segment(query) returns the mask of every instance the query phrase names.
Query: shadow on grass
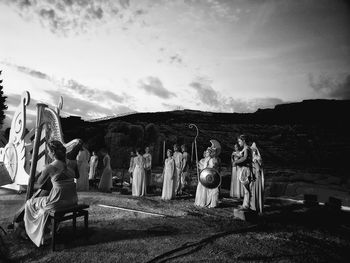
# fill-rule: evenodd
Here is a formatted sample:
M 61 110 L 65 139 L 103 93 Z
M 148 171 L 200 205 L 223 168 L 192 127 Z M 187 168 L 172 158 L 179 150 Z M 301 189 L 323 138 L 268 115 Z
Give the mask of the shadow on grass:
M 82 228 L 78 228 L 75 236 L 72 229 L 70 226 L 63 227 L 57 237 L 57 250 L 86 246 L 95 245 L 105 243 L 123 241 L 135 239 L 143 239 L 162 236 L 170 236 L 177 235 L 181 230 L 165 224 L 148 228 L 143 230 L 125 229 L 116 229 L 112 226 L 113 227 L 103 226 L 105 227 L 94 226 L 89 228 L 87 234 Z

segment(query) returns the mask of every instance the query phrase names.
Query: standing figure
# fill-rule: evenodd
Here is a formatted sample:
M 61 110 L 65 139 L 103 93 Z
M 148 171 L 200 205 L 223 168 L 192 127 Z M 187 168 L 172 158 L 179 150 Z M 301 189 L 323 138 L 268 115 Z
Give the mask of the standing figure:
M 250 209 L 251 197 L 251 193 L 252 171 L 252 157 L 251 150 L 247 144 L 246 141 L 246 136 L 241 134 L 238 138 L 238 143 L 241 148 L 242 146 L 241 154 L 241 158 L 240 156 L 237 160 L 233 161 L 233 166 L 239 166 L 238 175 L 239 178 L 244 187 L 244 196 L 242 208 L 245 209 Z
M 195 200 L 195 205 L 198 206 L 203 207 L 207 205 L 208 188 L 204 187 L 198 179 L 198 183 L 196 191 Z M 207 150 L 203 152 L 203 157 L 198 163 L 199 172 L 206 168 L 210 157 L 209 155 L 209 151 Z
M 128 171 L 130 179 L 130 185 L 132 185 L 133 175 L 132 177 L 134 166 L 134 159 L 136 155 L 135 154 L 132 150 L 130 153 L 130 160 L 129 167 Z
M 146 185 L 145 166 L 146 166 L 144 157 L 141 154 L 141 149 L 139 148 L 137 149 L 136 150 L 136 156 L 134 159 L 133 177 L 132 190 L 132 195 L 135 196 L 145 196 L 146 194 Z
M 85 147 L 82 147 L 82 148 L 79 152 L 76 158 L 79 172 L 79 177 L 76 181 L 77 189 L 77 191 L 88 191 L 89 189 L 89 166 L 88 162 L 89 162 L 90 155 L 88 151 Z
M 103 166 L 104 166 L 103 170 L 98 187 L 99 191 L 106 192 L 112 192 L 113 185 L 112 184 L 112 171 L 110 163 L 110 157 L 106 149 L 103 149 L 102 152 L 103 156 L 104 154 L 103 161 Z
M 190 156 L 187 151 L 187 148 L 185 144 L 184 144 L 182 145 L 181 146 L 182 153 L 181 172 L 179 190 L 178 190 L 180 195 L 181 195 L 184 188 L 186 187 L 189 175 L 189 168 L 190 160 Z
M 173 158 L 175 162 L 176 172 L 175 179 L 175 183 L 176 195 L 179 194 L 180 187 L 181 183 L 181 177 L 180 179 L 182 167 L 182 154 L 183 153 L 179 152 L 179 148 L 177 144 L 174 144 L 173 149 L 174 149 Z
M 165 162 L 162 176 L 163 178 L 163 182 L 162 195 L 161 199 L 166 200 L 170 200 L 174 198 L 175 196 L 175 183 L 174 185 L 175 177 L 175 162 L 173 158 L 172 157 L 172 150 L 168 149 L 167 152 L 167 157 L 165 160 Z
M 89 167 L 90 165 L 89 174 L 89 187 L 91 187 L 91 189 L 94 185 L 95 178 L 97 170 L 98 160 L 98 156 L 97 156 L 95 151 L 93 151 L 90 160 Z
M 232 166 L 232 173 L 230 191 L 230 196 L 234 198 L 240 198 L 240 199 L 244 197 L 244 188 L 239 179 L 238 176 L 239 171 L 240 167 L 235 165 L 233 165 Z M 242 157 L 240 152 L 238 144 L 235 144 L 234 147 L 234 151 L 232 152 L 231 159 L 231 163 L 233 164 L 233 162 L 237 160 L 241 157 Z
M 152 155 L 150 153 L 150 149 L 151 148 L 147 147 L 145 149 L 145 154 L 143 156 L 145 160 L 145 182 L 147 191 L 151 190 L 150 189 L 150 186 L 152 182 Z
M 28 199 L 25 205 L 24 222 L 26 233 L 36 246 L 42 245 L 44 240 L 44 230 L 51 210 L 59 209 L 63 209 L 77 204 L 78 200 L 76 186 L 74 182 L 74 171 L 66 166 L 66 149 L 61 142 L 55 140 L 48 143 L 49 156 L 53 159 L 52 163 L 45 167 L 40 177 L 48 177 L 51 179 L 52 187 L 48 196 L 34 197 Z
M 209 154 L 209 159 L 206 167 L 216 169 L 219 173 L 220 171 L 220 167 L 221 161 L 219 157 L 218 158 L 219 153 L 217 149 L 213 146 L 208 148 Z M 219 186 L 217 187 L 212 189 L 208 189 L 207 194 L 207 202 L 206 206 L 210 208 L 214 208 L 218 206 L 219 198 Z
M 250 147 L 252 151 L 252 167 L 253 175 L 255 180 L 253 181 L 252 182 L 251 188 L 252 196 L 250 204 L 251 209 L 258 212 L 259 213 L 263 213 L 264 201 L 264 174 L 262 166 L 262 159 L 259 151 L 255 143 L 253 143 L 251 147 Z

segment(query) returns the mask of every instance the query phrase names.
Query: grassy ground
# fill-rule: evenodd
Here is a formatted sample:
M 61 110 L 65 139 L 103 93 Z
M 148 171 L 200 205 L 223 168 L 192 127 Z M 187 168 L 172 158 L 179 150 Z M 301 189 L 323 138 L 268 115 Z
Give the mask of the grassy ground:
M 89 232 L 85 235 L 83 231 L 83 222 L 79 219 L 77 235 L 73 237 L 71 222 L 64 223 L 61 227 L 56 252 L 52 252 L 49 245 L 38 248 L 29 241 L 19 239 L 10 231 L 6 236 L 2 235 L 7 249 L 8 261 L 19 262 L 346 262 L 350 257 L 350 215 L 344 212 L 327 210 L 324 206 L 310 209 L 301 205 L 271 200 L 267 200 L 266 212 L 255 222 L 244 222 L 233 217 L 233 208 L 239 205 L 237 201 L 224 198 L 221 207 L 215 209 L 197 208 L 193 206 L 193 197 L 190 196 L 168 202 L 162 201 L 158 195 L 138 198 L 118 193 L 106 194 L 92 191 L 79 193 L 79 201 L 90 204 L 89 215 Z M 0 225 L 4 227 L 10 222 L 14 212 L 23 203 L 24 195 L 18 195 L 8 191 L 0 190 Z M 161 217 L 132 212 L 123 211 L 99 206 L 101 204 L 119 206 L 168 215 Z

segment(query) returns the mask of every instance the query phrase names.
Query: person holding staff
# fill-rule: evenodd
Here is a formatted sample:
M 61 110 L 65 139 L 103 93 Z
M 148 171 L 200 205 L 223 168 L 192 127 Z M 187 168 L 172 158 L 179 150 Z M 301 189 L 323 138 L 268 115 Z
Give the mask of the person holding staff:
M 162 195 L 161 199 L 164 200 L 170 200 L 174 198 L 175 196 L 175 183 L 174 185 L 175 179 L 175 162 L 173 158 L 172 157 L 172 150 L 168 149 L 167 152 L 167 157 L 165 160 L 163 172 L 162 176 L 163 178 L 163 182 Z

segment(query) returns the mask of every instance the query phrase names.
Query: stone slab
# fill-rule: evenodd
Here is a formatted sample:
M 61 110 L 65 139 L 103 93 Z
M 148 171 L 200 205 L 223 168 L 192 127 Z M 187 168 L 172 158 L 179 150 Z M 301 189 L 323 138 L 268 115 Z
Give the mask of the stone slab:
M 245 210 L 241 208 L 234 208 L 234 217 L 238 218 L 244 221 L 253 221 L 257 220 L 258 214 L 257 216 L 257 212 L 250 210 Z

